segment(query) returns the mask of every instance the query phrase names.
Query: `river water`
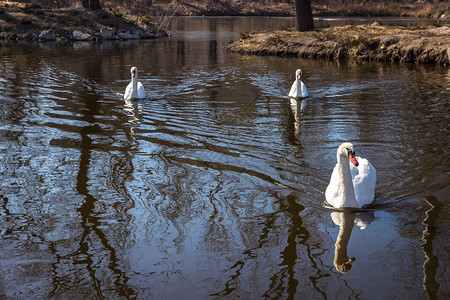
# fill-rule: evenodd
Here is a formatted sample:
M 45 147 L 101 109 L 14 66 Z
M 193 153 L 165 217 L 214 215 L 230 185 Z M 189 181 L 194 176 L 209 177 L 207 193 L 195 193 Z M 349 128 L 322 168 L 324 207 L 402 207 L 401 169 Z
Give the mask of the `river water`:
M 246 30 L 292 25 L 292 18 L 175 18 L 171 38 L 147 41 L 61 44 L 2 43 L 0 47 L 0 153 L 0 298 L 177 299 L 293 299 L 357 298 L 364 299 L 442 299 L 450 295 L 449 180 L 449 120 L 450 68 L 443 66 L 404 64 L 355 63 L 291 58 L 243 56 L 227 53 L 223 48 Z M 336 212 L 325 205 L 324 193 L 336 161 L 336 148 L 345 140 L 353 143 L 358 154 L 369 159 L 377 171 L 376 197 L 372 208 L 358 212 Z M 136 65 L 149 97 L 128 103 L 122 99 L 132 65 Z M 298 67 L 311 97 L 293 107 L 286 96 Z M 351 257 L 356 258 L 351 267 L 344 263 Z

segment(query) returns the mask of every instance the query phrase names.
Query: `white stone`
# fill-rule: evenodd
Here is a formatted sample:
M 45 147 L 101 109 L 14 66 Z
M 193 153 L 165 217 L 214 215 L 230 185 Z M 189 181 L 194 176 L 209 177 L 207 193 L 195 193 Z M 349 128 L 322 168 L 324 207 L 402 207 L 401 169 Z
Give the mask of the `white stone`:
M 72 34 L 73 40 L 82 41 L 89 41 L 93 40 L 93 36 L 87 33 L 86 33 L 76 30 L 75 32 L 74 30 Z
M 56 39 L 56 35 L 54 30 L 52 29 L 42 31 L 39 35 L 39 40 L 47 41 L 54 40 Z
M 106 28 L 102 28 L 100 31 L 100 37 L 103 39 L 110 39 L 113 35 L 113 31 L 110 29 Z

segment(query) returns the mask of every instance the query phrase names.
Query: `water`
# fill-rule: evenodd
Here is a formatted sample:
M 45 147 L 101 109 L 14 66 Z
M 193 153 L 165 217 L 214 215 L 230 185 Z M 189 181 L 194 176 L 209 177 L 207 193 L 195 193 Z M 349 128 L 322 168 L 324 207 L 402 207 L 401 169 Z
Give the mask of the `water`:
M 71 45 L 11 43 L 0 46 L 1 163 L 0 168 L 0 298 L 48 298 L 233 299 L 284 298 L 441 299 L 449 296 L 449 173 L 449 114 L 450 68 L 426 65 L 354 63 L 236 55 L 224 52 L 225 45 L 239 37 L 239 32 L 271 26 L 286 26 L 286 19 L 233 18 L 177 19 L 170 39 L 93 44 L 77 43 Z M 359 155 L 368 158 L 378 171 L 375 208 L 355 214 L 335 212 L 325 206 L 324 193 L 335 163 L 337 147 L 344 141 L 353 142 Z M 140 80 L 147 89 L 148 99 L 128 103 L 121 99 L 133 64 L 140 68 Z M 301 67 L 311 98 L 293 108 L 286 97 L 297 67 Z M 354 257 L 351 269 L 345 262 Z

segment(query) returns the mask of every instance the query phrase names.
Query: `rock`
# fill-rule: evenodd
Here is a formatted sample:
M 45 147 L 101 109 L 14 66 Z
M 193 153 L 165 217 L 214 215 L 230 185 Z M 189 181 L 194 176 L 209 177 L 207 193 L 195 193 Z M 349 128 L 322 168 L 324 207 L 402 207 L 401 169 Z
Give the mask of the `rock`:
M 74 32 L 73 30 L 72 36 L 73 40 L 80 41 L 91 41 L 93 40 L 93 36 L 90 34 L 86 33 L 76 30 Z
M 31 32 L 26 32 L 28 33 L 20 34 L 17 38 L 17 39 L 22 40 L 32 40 L 36 39 L 37 35 Z
M 144 30 L 140 29 L 134 29 L 132 32 L 133 35 L 138 36 L 138 38 L 143 38 L 141 37 L 145 36 L 146 32 L 145 34 Z
M 49 41 L 54 40 L 56 39 L 56 35 L 54 30 L 50 28 L 50 29 L 42 31 L 39 35 L 39 40 L 44 41 Z
M 10 33 L 2 32 L 0 35 L 0 39 L 9 40 L 16 40 L 18 37 L 19 36 L 15 33 Z
M 167 32 L 161 28 L 158 30 L 157 36 L 158 34 L 158 37 L 165 37 L 169 36 Z
M 58 42 L 63 44 L 68 42 L 68 39 L 67 38 L 63 36 L 59 36 L 57 39 Z
M 100 38 L 105 39 L 111 39 L 113 35 L 113 30 L 106 28 L 102 28 L 100 31 L 99 36 Z
M 158 31 L 158 27 L 155 24 L 151 23 L 149 25 L 148 23 L 145 27 L 145 30 L 150 33 L 156 33 Z
M 121 39 L 127 40 L 128 39 L 139 39 L 139 36 L 138 35 L 134 35 L 134 34 L 128 31 L 126 32 L 125 32 L 117 34 L 117 36 Z
M 167 32 L 160 27 L 155 24 L 148 24 L 147 26 L 146 24 L 145 30 L 147 33 L 149 37 L 166 37 L 168 36 Z

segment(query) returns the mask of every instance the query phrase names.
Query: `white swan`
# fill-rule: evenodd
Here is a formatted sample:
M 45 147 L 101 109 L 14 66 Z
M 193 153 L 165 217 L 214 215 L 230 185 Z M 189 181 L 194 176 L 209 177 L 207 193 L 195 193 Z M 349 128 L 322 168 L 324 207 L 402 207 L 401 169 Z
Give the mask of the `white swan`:
M 289 93 L 289 97 L 296 99 L 308 97 L 308 93 L 306 87 L 301 80 L 302 75 L 302 71 L 301 69 L 297 69 L 295 75 L 296 79 L 292 85 Z
M 144 87 L 141 82 L 138 82 L 138 71 L 136 67 L 132 67 L 130 71 L 131 73 L 131 81 L 126 88 L 125 92 L 124 97 L 125 100 L 136 99 L 140 99 L 145 98 L 145 91 Z
M 361 208 L 365 205 L 369 204 L 373 202 L 376 182 L 376 170 L 367 159 L 355 156 L 355 152 L 352 143 L 344 143 L 337 149 L 337 163 L 332 173 L 330 181 L 325 194 L 327 202 L 335 208 L 342 208 L 346 207 L 355 208 Z

